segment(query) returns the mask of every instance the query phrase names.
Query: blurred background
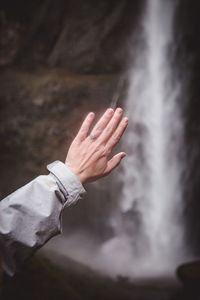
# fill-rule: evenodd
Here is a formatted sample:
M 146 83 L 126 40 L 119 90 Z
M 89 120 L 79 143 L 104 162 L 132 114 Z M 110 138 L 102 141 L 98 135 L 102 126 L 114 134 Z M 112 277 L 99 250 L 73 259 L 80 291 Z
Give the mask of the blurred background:
M 65 210 L 62 218 L 63 234 L 49 242 L 21 273 L 11 280 L 5 279 L 2 299 L 26 298 L 33 299 L 195 299 L 198 289 L 200 273 L 198 259 L 200 248 L 200 150 L 199 146 L 200 126 L 200 70 L 200 25 L 199 21 L 200 5 L 198 0 L 139 0 L 103 0 L 99 1 L 63 0 L 17 0 L 0 0 L 0 158 L 1 172 L 0 193 L 1 199 L 40 174 L 47 174 L 46 165 L 55 160 L 64 160 L 67 150 L 87 112 L 94 111 L 97 119 L 107 107 L 122 106 L 129 118 L 129 129 L 117 148 L 129 154 L 119 168 L 108 177 L 87 186 L 87 196 L 75 206 Z M 184 288 L 176 279 L 176 272 L 185 284 L 185 275 L 191 283 Z M 178 266 L 196 259 L 194 264 L 186 266 L 186 271 Z

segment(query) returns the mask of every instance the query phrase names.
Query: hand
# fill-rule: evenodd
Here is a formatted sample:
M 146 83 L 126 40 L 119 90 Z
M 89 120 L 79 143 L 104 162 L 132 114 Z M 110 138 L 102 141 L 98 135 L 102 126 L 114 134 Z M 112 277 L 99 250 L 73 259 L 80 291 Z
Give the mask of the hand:
M 121 108 L 117 108 L 115 111 L 109 107 L 97 123 L 89 136 L 87 136 L 95 116 L 93 112 L 89 113 L 83 122 L 81 127 L 77 135 L 73 141 L 69 149 L 66 159 L 65 163 L 71 170 L 80 180 L 82 183 L 94 181 L 110 173 L 114 168 L 118 166 L 122 158 L 126 156 L 126 153 L 122 152 L 115 155 L 110 159 L 108 159 L 114 147 L 119 141 L 125 130 L 128 124 L 128 118 L 122 118 L 123 111 Z

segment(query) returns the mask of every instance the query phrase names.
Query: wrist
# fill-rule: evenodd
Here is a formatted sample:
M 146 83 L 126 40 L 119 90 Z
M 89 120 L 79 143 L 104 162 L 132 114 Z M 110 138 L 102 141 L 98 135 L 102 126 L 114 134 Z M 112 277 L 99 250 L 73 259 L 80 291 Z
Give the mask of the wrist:
M 83 185 L 86 181 L 86 178 L 80 173 L 72 169 L 70 169 L 77 177 L 80 181 Z
M 82 174 L 83 173 L 74 168 L 70 166 L 70 163 L 69 165 L 66 161 L 65 164 L 76 176 L 80 181 L 83 185 L 86 181 L 86 180 L 85 176 Z

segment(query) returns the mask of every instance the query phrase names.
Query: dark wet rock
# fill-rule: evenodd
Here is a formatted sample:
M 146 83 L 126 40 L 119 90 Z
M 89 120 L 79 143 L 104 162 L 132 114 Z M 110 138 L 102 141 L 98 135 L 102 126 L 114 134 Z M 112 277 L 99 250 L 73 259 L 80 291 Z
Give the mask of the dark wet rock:
M 185 171 L 184 178 L 187 182 L 184 187 L 185 191 L 185 214 L 187 218 L 187 239 L 189 248 L 193 248 L 198 256 L 200 252 L 200 223 L 199 219 L 200 205 L 200 137 L 200 100 L 200 70 L 200 38 L 199 40 L 200 28 L 199 16 L 200 8 L 200 2 L 197 0 L 192 1 L 188 0 L 181 0 L 178 5 L 176 22 L 177 28 L 177 44 L 178 48 L 177 55 L 179 63 L 180 74 L 179 75 L 184 82 L 183 89 L 184 87 L 183 95 L 185 95 L 180 101 L 180 105 L 183 105 L 184 109 L 183 113 L 185 120 L 185 145 L 187 165 L 187 170 Z
M 111 103 L 114 90 L 118 80 L 118 76 L 106 75 L 108 76 L 68 74 L 63 70 L 40 70 L 33 72 L 22 71 L 11 69 L 0 73 L 0 83 L 1 87 L 0 96 L 0 115 L 1 119 L 0 132 L 1 144 L 0 148 L 1 158 L 1 170 L 4 174 L 1 184 L 1 191 L 2 193 L 15 188 L 36 174 L 44 171 L 45 164 L 55 159 L 64 159 L 67 147 L 74 137 L 81 122 L 88 111 L 101 111 Z
M 177 268 L 177 276 L 183 285 L 184 287 L 184 289 L 182 293 L 182 298 L 180 299 L 188 300 L 192 299 L 195 300 L 199 300 L 200 298 L 200 261 L 194 261 L 186 263 L 185 263 Z
M 74 300 L 137 300 L 166 300 L 177 291 L 177 286 L 172 282 L 162 281 L 160 280 L 152 282 L 137 282 L 132 281 L 128 278 L 119 275 L 116 279 L 108 277 L 90 269 L 90 268 L 65 256 L 60 256 L 52 252 L 47 255 L 47 257 L 37 256 L 33 259 L 13 278 L 4 278 L 2 294 L 2 299 L 6 300 L 10 300 L 14 299 L 19 300 L 23 299 L 36 300 L 53 300 L 57 299 L 61 300 L 65 299 Z
M 142 1 L 119 0 L 121 1 L 105 0 L 96 2 L 89 0 L 85 1 L 77 0 L 60 0 L 58 3 L 52 0 L 34 1 L 26 1 L 20 0 L 17 5 L 10 1 L 3 1 L 0 5 L 1 17 L 1 21 L 4 25 L 1 31 L 1 37 L 3 49 L 0 56 L 1 64 L 11 63 L 20 64 L 33 67 L 44 65 L 52 67 L 66 67 L 74 72 L 85 73 L 109 73 L 118 72 L 124 69 L 126 65 L 129 52 L 130 38 L 140 13 Z M 5 51 L 11 52 L 8 59 Z
M 81 121 L 86 113 L 91 110 L 100 112 L 111 103 L 113 96 L 116 92 L 121 72 L 127 68 L 126 63 L 129 51 L 130 37 L 133 32 L 134 26 L 138 21 L 142 1 L 137 0 L 134 4 L 130 0 L 112 1 L 114 0 L 96 2 L 89 0 L 85 1 L 77 0 L 61 0 L 57 2 L 52 0 L 32 1 L 20 0 L 16 3 L 10 0 L 1 0 L 0 7 L 0 107 L 1 169 L 4 174 L 1 184 L 1 197 L 10 192 L 36 175 L 44 171 L 44 165 L 56 158 L 63 159 L 67 146 L 74 136 Z

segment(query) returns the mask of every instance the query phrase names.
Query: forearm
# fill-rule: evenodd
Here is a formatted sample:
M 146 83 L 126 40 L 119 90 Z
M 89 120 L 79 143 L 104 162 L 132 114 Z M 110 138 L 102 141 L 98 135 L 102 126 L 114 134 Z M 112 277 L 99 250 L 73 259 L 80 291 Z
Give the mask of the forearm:
M 51 238 L 61 232 L 61 214 L 65 206 L 68 206 L 76 202 L 84 191 L 82 186 L 74 174 L 63 164 L 59 162 L 55 162 L 54 166 L 50 165 L 49 169 L 52 173 L 48 175 L 38 177 L 0 202 L 0 246 L 2 258 L 2 264 L 4 269 L 9 275 L 13 275 L 18 267 L 39 248 Z

